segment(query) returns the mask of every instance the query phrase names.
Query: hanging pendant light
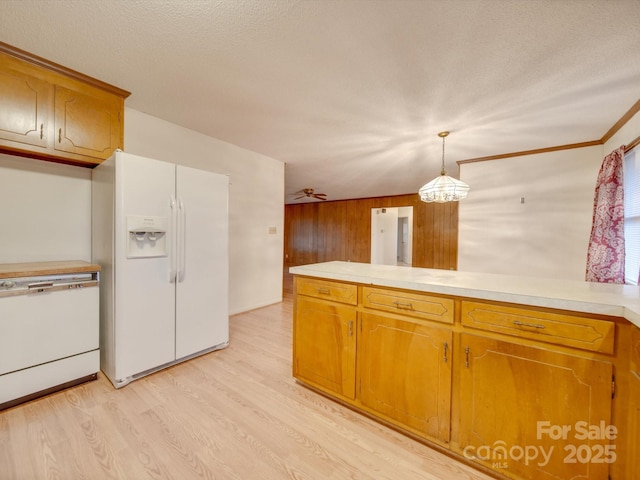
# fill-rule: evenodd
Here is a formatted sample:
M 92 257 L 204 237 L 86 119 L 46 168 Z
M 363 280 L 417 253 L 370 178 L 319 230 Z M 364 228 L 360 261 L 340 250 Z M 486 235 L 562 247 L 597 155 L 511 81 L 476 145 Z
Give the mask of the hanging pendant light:
M 449 135 L 448 130 L 437 135 L 442 138 L 442 166 L 440 176 L 421 187 L 419 191 L 420 199 L 425 202 L 431 202 L 442 203 L 460 200 L 466 198 L 470 187 L 465 183 L 459 180 L 446 175 L 444 159 L 445 137 Z

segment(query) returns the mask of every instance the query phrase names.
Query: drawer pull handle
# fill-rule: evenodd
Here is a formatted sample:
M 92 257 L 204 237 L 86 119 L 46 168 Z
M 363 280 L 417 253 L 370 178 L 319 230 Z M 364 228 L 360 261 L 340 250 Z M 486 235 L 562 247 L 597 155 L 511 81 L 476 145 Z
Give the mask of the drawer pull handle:
M 516 320 L 516 321 L 512 322 L 514 323 L 514 325 L 521 327 L 527 327 L 539 329 L 544 329 L 545 327 L 544 325 L 538 324 L 534 324 L 521 322 Z
M 37 282 L 28 284 L 28 291 L 31 292 L 35 292 L 40 293 L 46 291 L 46 290 L 51 288 L 54 286 L 53 282 L 48 282 L 44 281 L 46 282 Z
M 330 295 L 331 293 L 329 288 L 323 287 L 319 287 L 318 286 L 317 291 L 319 294 Z
M 413 308 L 412 303 L 404 303 L 396 301 L 392 303 L 394 303 L 398 309 L 406 309 L 413 310 Z

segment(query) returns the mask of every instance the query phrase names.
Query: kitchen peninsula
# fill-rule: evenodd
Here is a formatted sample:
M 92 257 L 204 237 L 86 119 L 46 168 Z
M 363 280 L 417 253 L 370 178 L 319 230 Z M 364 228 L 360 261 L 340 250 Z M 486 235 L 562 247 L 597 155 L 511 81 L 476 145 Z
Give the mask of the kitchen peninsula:
M 439 449 L 505 478 L 530 479 L 637 479 L 640 468 L 636 453 L 640 447 L 640 291 L 639 287 L 488 274 L 343 262 L 329 262 L 289 268 L 294 277 L 293 374 L 300 382 Z

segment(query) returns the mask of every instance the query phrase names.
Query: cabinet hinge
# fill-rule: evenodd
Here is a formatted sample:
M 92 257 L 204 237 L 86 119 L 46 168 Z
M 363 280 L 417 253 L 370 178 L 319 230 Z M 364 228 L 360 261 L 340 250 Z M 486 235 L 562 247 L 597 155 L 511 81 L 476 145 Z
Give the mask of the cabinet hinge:
M 611 393 L 611 397 L 612 399 L 615 398 L 616 389 L 615 376 L 614 374 L 612 377 Z

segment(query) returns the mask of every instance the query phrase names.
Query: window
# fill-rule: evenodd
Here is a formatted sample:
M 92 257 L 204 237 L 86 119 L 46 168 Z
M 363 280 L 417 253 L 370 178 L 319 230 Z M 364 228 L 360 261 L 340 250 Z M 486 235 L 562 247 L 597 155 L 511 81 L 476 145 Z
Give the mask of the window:
M 624 202 L 625 218 L 624 223 L 625 233 L 625 283 L 634 285 L 638 285 L 640 270 L 640 159 L 640 155 L 636 155 L 636 149 L 633 149 L 625 154 L 624 169 Z

